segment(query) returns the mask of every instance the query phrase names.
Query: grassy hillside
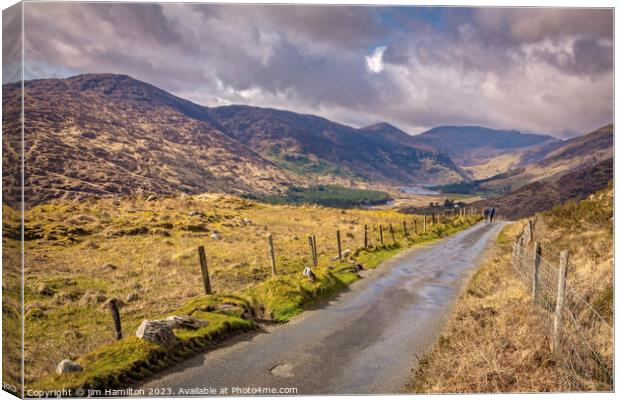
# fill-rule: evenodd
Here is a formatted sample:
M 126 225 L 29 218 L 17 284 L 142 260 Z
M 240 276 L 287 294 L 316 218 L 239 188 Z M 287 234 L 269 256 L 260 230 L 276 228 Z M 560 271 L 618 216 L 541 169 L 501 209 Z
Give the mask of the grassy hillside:
M 370 269 L 409 245 L 437 238 L 466 227 L 476 219 L 458 220 L 435 226 L 423 235 L 404 237 L 400 228 L 405 219 L 411 224 L 417 216 L 401 214 L 395 211 L 344 210 L 314 206 L 273 206 L 223 194 L 207 195 L 89 200 L 80 202 L 60 201 L 35 207 L 27 211 L 25 227 L 26 247 L 25 283 L 26 327 L 25 347 L 26 381 L 28 386 L 52 371 L 59 360 L 77 358 L 102 374 L 114 366 L 116 373 L 135 362 L 136 353 L 145 350 L 150 357 L 159 354 L 155 349 L 145 349 L 130 341 L 115 345 L 110 312 L 101 306 L 108 298 L 117 297 L 122 301 L 121 314 L 125 336 L 131 336 L 141 321 L 178 313 L 198 312 L 213 323 L 210 331 L 187 333 L 188 346 L 228 332 L 234 325 L 244 330 L 249 326 L 238 319 L 241 314 L 250 313 L 260 318 L 282 321 L 301 311 L 308 303 L 329 295 L 358 277 L 350 271 L 351 263 L 358 262 Z M 317 283 L 301 280 L 301 270 L 310 264 L 309 234 L 316 235 L 319 263 Z M 197 246 L 205 246 L 213 290 L 219 296 L 203 297 Z M 336 230 L 341 230 L 342 250 L 351 249 L 352 254 L 346 261 L 336 262 Z M 273 234 L 278 276 L 272 279 L 268 243 L 268 234 Z M 222 313 L 212 311 L 225 303 L 234 303 L 234 315 L 222 320 Z M 18 238 L 19 225 L 10 223 L 5 226 L 6 237 Z M 370 251 L 357 251 L 363 244 L 365 223 L 369 228 Z M 114 352 L 126 344 L 127 359 L 114 361 Z M 90 352 L 109 344 L 105 358 Z M 379 224 L 384 226 L 385 246 L 379 246 Z M 386 226 L 394 225 L 396 243 L 392 242 Z M 79 375 L 84 379 L 96 379 L 89 375 Z M 5 239 L 10 245 L 15 239 Z
M 407 391 L 419 393 L 506 392 L 539 392 L 567 390 L 610 390 L 609 384 L 603 381 L 582 379 L 567 371 L 550 350 L 550 334 L 548 320 L 543 318 L 539 307 L 532 304 L 531 294 L 521 280 L 517 279 L 511 267 L 511 245 L 526 222 L 521 221 L 505 228 L 483 264 L 471 279 L 465 292 L 459 299 L 443 333 L 430 353 L 423 357 Z M 543 258 L 557 264 L 559 250 L 569 249 L 572 256 L 566 281 L 613 326 L 613 190 L 609 187 L 578 203 L 572 202 L 537 215 L 534 238 L 542 242 Z M 614 339 L 600 337 L 594 339 L 608 342 Z

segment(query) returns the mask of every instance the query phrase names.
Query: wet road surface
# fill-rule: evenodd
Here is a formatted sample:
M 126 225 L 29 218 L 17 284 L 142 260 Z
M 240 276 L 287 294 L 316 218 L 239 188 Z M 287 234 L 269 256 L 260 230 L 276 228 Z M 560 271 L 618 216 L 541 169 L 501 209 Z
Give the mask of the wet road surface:
M 473 227 L 433 244 L 403 252 L 373 271 L 363 271 L 365 276 L 324 306 L 304 313 L 287 324 L 268 328 L 264 332 L 243 334 L 231 340 L 228 346 L 195 356 L 165 371 L 143 384 L 142 388 L 172 388 L 172 394 L 184 395 L 178 389 L 211 388 L 228 388 L 230 395 L 233 388 L 297 388 L 297 394 L 380 394 L 398 393 L 409 380 L 411 369 L 434 342 L 439 334 L 453 302 L 490 241 L 494 240 L 502 225 L 481 223 Z

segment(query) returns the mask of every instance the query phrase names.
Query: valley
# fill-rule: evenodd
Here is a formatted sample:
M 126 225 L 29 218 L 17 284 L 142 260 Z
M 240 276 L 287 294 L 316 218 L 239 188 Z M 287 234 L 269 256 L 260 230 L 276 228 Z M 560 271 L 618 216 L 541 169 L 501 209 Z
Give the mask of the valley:
M 443 192 L 439 198 L 461 196 L 476 200 L 475 196 L 493 197 L 498 204 L 509 205 L 512 193 L 530 184 L 555 180 L 569 173 L 579 177 L 578 172 L 610 158 L 613 147 L 613 125 L 564 142 L 551 136 L 469 126 L 441 126 L 413 136 L 388 123 L 379 123 L 361 128 L 354 128 L 319 117 L 280 110 L 238 105 L 215 107 L 203 107 L 124 75 L 88 74 L 65 79 L 46 79 L 25 82 L 24 100 L 27 123 L 25 127 L 25 194 L 28 207 L 58 199 L 80 200 L 90 197 L 109 197 L 139 194 L 159 194 L 221 192 L 252 198 L 283 199 L 290 195 L 291 188 L 329 186 L 400 194 L 402 187 L 424 185 Z M 19 114 L 19 86 L 3 85 L 4 116 L 10 121 Z M 5 140 L 6 166 L 16 163 L 19 156 L 15 141 Z M 17 175 L 5 175 L 6 188 L 16 187 Z M 403 206 L 420 205 L 420 201 L 407 202 L 407 196 L 398 196 Z M 601 185 L 595 185 L 582 193 L 596 192 Z M 6 138 L 19 133 L 8 129 Z M 560 196 L 564 201 L 573 197 L 569 194 Z
M 24 313 L 27 330 L 23 355 L 11 354 L 12 359 L 24 358 L 26 386 L 32 388 L 89 385 L 123 386 L 138 381 L 235 334 L 287 321 L 307 309 L 324 303 L 364 276 L 363 270 L 374 270 L 402 252 L 438 240 L 445 240 L 461 231 L 478 232 L 477 250 L 468 255 L 468 269 L 499 229 L 478 225 L 481 207 L 494 207 L 502 218 L 522 218 L 572 200 L 580 200 L 608 186 L 613 176 L 613 124 L 566 142 L 549 136 L 471 126 L 441 126 L 414 136 L 386 122 L 355 128 L 313 115 L 242 105 L 203 107 L 125 75 L 91 74 L 24 82 L 24 249 Z M 21 156 L 18 125 L 4 129 L 4 169 L 3 240 L 6 263 L 17 265 L 21 227 L 19 216 L 21 176 L 15 168 Z M 143 320 L 174 315 L 197 315 L 209 325 L 198 330 L 180 329 L 178 353 L 169 353 L 156 346 L 146 347 L 132 335 Z M 5 269 L 6 289 L 12 292 L 5 317 L 14 323 L 19 313 L 18 270 Z M 4 118 L 19 119 L 19 85 L 3 85 Z M 55 377 L 53 368 L 63 359 L 77 360 L 87 367 L 85 374 Z M 203 295 L 197 247 L 204 246 L 214 295 Z M 125 339 L 115 341 L 108 305 L 111 298 L 119 301 Z M 456 296 L 462 281 L 438 264 L 433 267 L 448 274 Z M 308 280 L 301 274 L 310 265 L 316 280 Z M 269 245 L 270 239 L 275 243 L 273 267 Z M 425 259 L 413 257 L 405 269 Z M 309 250 L 309 237 L 314 237 L 314 251 Z

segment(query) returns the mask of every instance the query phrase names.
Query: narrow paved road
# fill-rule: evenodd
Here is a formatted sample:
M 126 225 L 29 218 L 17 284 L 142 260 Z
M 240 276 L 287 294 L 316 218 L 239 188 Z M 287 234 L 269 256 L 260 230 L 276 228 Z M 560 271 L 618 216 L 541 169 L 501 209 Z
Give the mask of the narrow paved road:
M 309 311 L 287 324 L 269 328 L 265 332 L 244 334 L 238 337 L 229 346 L 196 356 L 168 370 L 144 384 L 143 388 L 172 388 L 174 394 L 185 394 L 178 389 L 209 388 L 248 388 L 297 388 L 297 394 L 386 394 L 399 392 L 408 381 L 411 369 L 437 338 L 455 298 L 489 242 L 495 238 L 502 224 L 479 224 L 434 244 L 404 252 L 373 271 L 364 271 L 366 276 L 323 307 Z

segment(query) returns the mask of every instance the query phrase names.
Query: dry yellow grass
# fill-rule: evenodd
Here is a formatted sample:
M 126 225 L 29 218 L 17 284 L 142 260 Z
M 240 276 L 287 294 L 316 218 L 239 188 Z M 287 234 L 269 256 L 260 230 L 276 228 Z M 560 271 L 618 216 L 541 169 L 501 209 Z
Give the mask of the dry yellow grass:
M 541 242 L 543 258 L 557 265 L 560 250 L 570 250 L 570 268 L 567 275 L 567 282 L 573 287 L 589 302 L 595 304 L 600 301 L 600 297 L 613 291 L 613 191 L 610 187 L 590 196 L 582 202 L 577 203 L 573 202 L 538 215 L 535 220 L 534 239 Z M 606 317 L 611 317 L 611 313 L 607 310 Z
M 115 296 L 124 302 L 121 311 L 125 333 L 132 334 L 142 319 L 163 316 L 179 308 L 183 303 L 201 293 L 202 287 L 196 247 L 205 245 L 214 292 L 235 292 L 249 287 L 271 276 L 267 234 L 273 234 L 279 274 L 299 274 L 310 261 L 308 235 L 316 234 L 320 266 L 326 266 L 336 254 L 336 229 L 341 231 L 342 249 L 355 249 L 363 245 L 364 224 L 368 225 L 371 245 L 379 242 L 379 224 L 383 224 L 385 244 L 393 242 L 387 227 L 392 222 L 397 242 L 402 240 L 402 222 L 406 219 L 412 233 L 414 219 L 420 220 L 420 216 L 405 215 L 392 210 L 343 210 L 312 206 L 277 206 L 265 205 L 227 195 L 205 194 L 206 195 L 166 197 L 149 201 L 143 197 L 123 199 L 106 199 L 71 202 L 65 201 L 35 207 L 26 213 L 26 255 L 25 276 L 26 328 L 25 345 L 26 383 L 32 381 L 50 371 L 62 359 L 76 357 L 113 340 L 111 319 L 101 302 Z M 220 237 L 219 241 L 210 237 L 214 232 Z
M 465 292 L 459 299 L 440 339 L 420 363 L 407 390 L 412 392 L 431 393 L 539 392 L 565 390 L 609 390 L 611 386 L 603 380 L 585 378 L 568 369 L 550 350 L 552 339 L 549 320 L 539 305 L 534 305 L 529 291 L 511 269 L 511 244 L 521 232 L 527 221 L 522 220 L 504 229 L 483 264 L 472 278 Z M 609 322 L 613 325 L 613 237 L 612 233 L 613 191 L 610 187 L 579 203 L 569 203 L 537 216 L 533 239 L 542 242 L 543 258 L 556 265 L 560 250 L 570 249 L 571 255 L 567 282 Z M 605 360 L 613 358 L 613 337 L 600 337 L 609 331 L 604 330 L 594 333 L 587 331 L 581 332 L 603 351 L 599 356 Z
M 520 151 L 516 151 L 491 157 L 483 160 L 474 165 L 463 166 L 463 169 L 472 175 L 477 180 L 485 179 L 508 171 L 518 166 L 523 153 Z
M 441 337 L 431 351 L 422 360 L 406 391 L 418 393 L 481 393 L 504 392 L 540 392 L 557 390 L 558 385 L 553 358 L 549 348 L 549 338 L 545 323 L 532 309 L 530 297 L 522 283 L 514 276 L 510 266 L 509 238 L 515 236 L 519 226 L 514 225 L 508 227 L 487 255 L 487 260 L 473 276 L 465 292 L 459 299 Z

